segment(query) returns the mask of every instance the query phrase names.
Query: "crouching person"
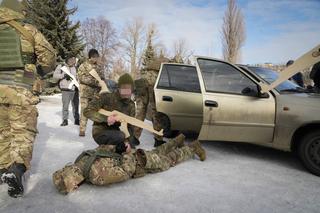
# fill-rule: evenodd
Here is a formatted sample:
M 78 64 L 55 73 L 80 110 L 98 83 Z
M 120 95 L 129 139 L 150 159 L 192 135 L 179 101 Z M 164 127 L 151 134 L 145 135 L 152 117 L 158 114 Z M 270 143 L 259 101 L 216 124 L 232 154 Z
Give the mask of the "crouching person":
M 136 178 L 141 177 L 148 173 L 162 172 L 179 163 L 189 159 L 196 155 L 203 161 L 206 159 L 206 154 L 199 141 L 195 141 L 188 145 L 184 145 L 185 136 L 181 134 L 179 136 L 162 145 L 159 146 L 151 151 L 140 149 L 129 152 L 126 152 L 126 149 L 119 149 L 119 144 L 117 147 L 112 145 L 103 145 L 94 150 L 89 150 L 82 153 L 76 160 L 74 164 L 65 166 L 63 169 L 56 171 L 53 175 L 53 182 L 58 191 L 63 194 L 66 194 L 75 190 L 83 183 L 86 182 L 96 185 L 102 186 L 125 181 L 131 178 Z
M 84 109 L 84 115 L 88 118 L 94 121 L 93 126 L 92 132 L 95 142 L 99 145 L 116 145 L 124 141 L 125 137 L 124 133 L 120 131 L 120 127 L 121 123 L 113 116 L 104 116 L 98 112 L 101 108 L 110 111 L 116 110 L 129 116 L 134 117 L 135 115 L 135 105 L 131 98 L 133 87 L 133 81 L 132 77 L 128 74 L 124 74 L 119 78 L 118 83 L 118 90 L 113 93 L 104 93 L 94 98 L 89 102 L 88 107 Z M 138 142 L 133 135 L 133 127 L 130 125 L 128 125 L 128 129 L 130 134 L 130 138 L 128 140 L 127 146 L 133 146 L 138 144 Z

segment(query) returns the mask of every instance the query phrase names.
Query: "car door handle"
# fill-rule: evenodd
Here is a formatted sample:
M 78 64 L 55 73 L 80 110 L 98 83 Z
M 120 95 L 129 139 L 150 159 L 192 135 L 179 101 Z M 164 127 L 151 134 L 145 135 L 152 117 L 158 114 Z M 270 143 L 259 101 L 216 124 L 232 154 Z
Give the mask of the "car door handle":
M 205 106 L 210 107 L 218 107 L 218 103 L 216 101 L 206 100 L 205 102 Z
M 173 98 L 169 96 L 163 96 L 162 99 L 163 101 L 172 102 L 173 102 Z

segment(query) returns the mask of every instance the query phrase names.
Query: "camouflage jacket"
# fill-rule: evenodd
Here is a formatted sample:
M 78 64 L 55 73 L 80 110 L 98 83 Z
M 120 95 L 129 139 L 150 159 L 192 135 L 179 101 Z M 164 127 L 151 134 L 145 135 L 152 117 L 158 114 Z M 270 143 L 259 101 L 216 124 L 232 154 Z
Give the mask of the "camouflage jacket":
M 131 178 L 136 178 L 141 177 L 148 173 L 152 173 L 161 172 L 167 170 L 172 166 L 189 159 L 193 157 L 195 153 L 194 149 L 181 143 L 185 136 L 180 136 L 180 138 L 173 139 L 162 145 L 150 151 L 144 150 L 143 149 L 133 150 L 129 153 L 115 154 L 115 148 L 111 145 L 104 145 L 100 146 L 94 150 L 88 150 L 84 152 L 79 156 L 74 164 L 65 166 L 64 168 L 57 171 L 53 174 L 53 183 L 60 192 L 65 194 L 73 191 L 78 188 L 81 183 L 85 180 L 95 185 L 106 185 L 125 181 Z
M 88 73 L 93 69 L 95 69 L 101 78 L 102 79 L 104 79 L 104 76 L 101 69 L 96 65 L 92 64 L 87 60 L 82 64 L 80 66 L 77 73 L 80 85 L 80 96 L 86 98 L 91 98 L 95 95 L 100 91 L 100 87 L 97 80 L 92 76 Z
M 94 97 L 89 103 L 87 108 L 84 111 L 84 115 L 88 118 L 94 121 L 93 128 L 93 135 L 94 137 L 100 134 L 106 130 L 113 129 L 118 129 L 121 123 L 117 123 L 113 125 L 109 126 L 107 123 L 107 116 L 103 115 L 98 112 L 101 108 L 110 111 L 116 110 L 132 117 L 135 117 L 135 105 L 133 101 L 129 99 L 121 99 L 119 92 L 118 91 L 114 93 L 104 93 L 99 96 Z M 128 127 L 130 134 L 132 131 L 132 127 L 130 124 Z
M 55 65 L 56 57 L 56 53 L 54 49 L 51 45 L 39 31 L 32 25 L 21 22 L 24 18 L 23 15 L 9 9 L 0 7 L 0 29 L 5 30 L 13 26 L 8 23 L 13 22 L 20 27 L 24 33 L 22 33 L 14 27 L 20 35 L 21 48 L 21 52 L 24 63 L 24 70 L 18 69 L 14 71 L 10 70 L 6 71 L 5 67 L 1 67 L 2 71 L 0 73 L 0 83 L 4 84 L 15 85 L 30 88 L 26 85 L 32 86 L 32 82 L 36 80 L 37 72 L 36 65 L 40 65 L 44 74 L 49 72 L 53 70 Z M 9 78 L 10 75 L 13 78 Z

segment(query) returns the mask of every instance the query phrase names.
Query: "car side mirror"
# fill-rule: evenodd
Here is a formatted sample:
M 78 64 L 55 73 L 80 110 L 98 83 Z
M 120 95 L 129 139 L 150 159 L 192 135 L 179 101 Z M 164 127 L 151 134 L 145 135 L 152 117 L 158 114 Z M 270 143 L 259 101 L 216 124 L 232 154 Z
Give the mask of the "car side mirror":
M 258 94 L 257 90 L 253 89 L 249 87 L 244 88 L 241 92 L 243 95 L 249 96 L 258 97 L 259 94 Z
M 258 97 L 261 98 L 269 98 L 269 96 L 270 98 L 269 93 L 265 92 L 262 92 L 262 89 L 260 85 L 258 87 Z

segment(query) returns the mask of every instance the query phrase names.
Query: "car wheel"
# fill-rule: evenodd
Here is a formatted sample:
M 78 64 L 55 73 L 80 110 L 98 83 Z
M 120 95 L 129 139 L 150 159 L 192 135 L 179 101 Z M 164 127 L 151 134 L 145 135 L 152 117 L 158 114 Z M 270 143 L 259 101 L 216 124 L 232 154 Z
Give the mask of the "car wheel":
M 170 120 L 168 116 L 162 113 L 159 113 L 159 116 L 162 128 L 163 128 L 164 137 L 168 138 L 172 138 L 178 135 L 179 131 L 173 130 L 171 130 L 171 125 Z
M 320 131 L 316 131 L 316 132 L 309 133 L 303 137 L 303 138 L 299 147 L 299 156 L 306 168 L 312 173 L 318 176 L 320 176 Z

